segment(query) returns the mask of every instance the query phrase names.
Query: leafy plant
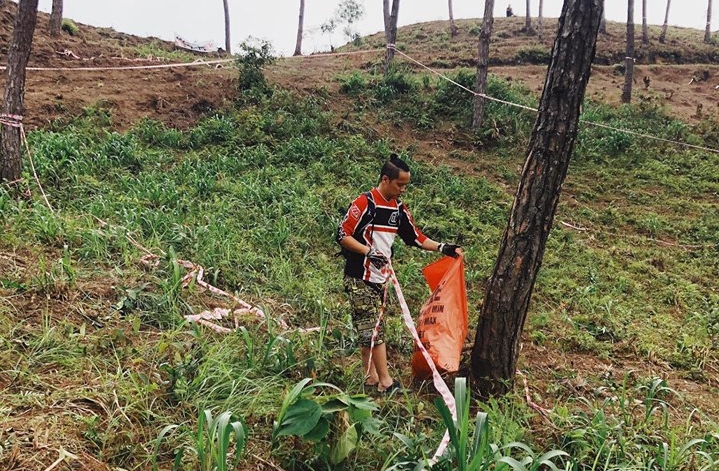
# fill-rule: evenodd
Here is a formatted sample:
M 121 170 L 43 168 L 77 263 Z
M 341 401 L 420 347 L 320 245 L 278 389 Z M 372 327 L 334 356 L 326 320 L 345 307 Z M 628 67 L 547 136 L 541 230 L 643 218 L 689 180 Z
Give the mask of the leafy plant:
M 72 36 L 74 36 L 78 34 L 80 30 L 76 23 L 72 20 L 67 18 L 63 18 L 61 26 L 61 30 L 65 31 L 66 32 Z
M 529 446 L 521 442 L 512 442 L 502 447 L 492 443 L 490 439 L 490 427 L 487 413 L 481 412 L 477 413 L 473 429 L 470 420 L 470 393 L 466 384 L 466 378 L 458 377 L 455 381 L 455 389 L 456 421 L 452 416 L 451 412 L 441 397 L 434 400 L 449 434 L 451 449 L 451 454 L 443 458 L 444 462 L 451 461 L 454 470 L 463 471 L 502 470 L 510 468 L 516 471 L 530 470 L 535 471 L 546 467 L 554 470 L 558 469 L 553 460 L 558 457 L 569 457 L 566 452 L 559 450 L 552 450 L 538 457 Z M 511 456 L 517 452 L 524 456 L 519 459 Z
M 371 399 L 363 395 L 348 395 L 332 384 L 319 382 L 311 384 L 312 378 L 305 378 L 294 386 L 285 397 L 273 427 L 272 439 L 276 445 L 278 437 L 294 435 L 316 444 L 321 459 L 333 465 L 343 462 L 358 445 L 363 431 L 378 433 L 378 422 L 372 418 L 371 413 L 379 408 Z M 317 388 L 329 388 L 338 392 L 323 397 L 322 401 L 310 398 Z
M 242 420 L 235 417 L 230 411 L 226 411 L 214 418 L 210 409 L 200 412 L 197 426 L 190 448 L 196 455 L 200 471 L 226 471 L 237 467 L 247 442 L 247 429 Z M 152 457 L 153 470 L 159 470 L 157 460 L 161 444 L 172 431 L 179 427 L 176 423 L 163 428 L 156 439 Z M 186 448 L 182 447 L 175 451 L 174 464 L 173 469 L 179 469 L 183 459 Z M 234 452 L 228 467 L 228 455 L 232 450 L 234 446 Z
M 239 70 L 239 78 L 238 87 L 241 92 L 255 92 L 261 94 L 266 94 L 270 91 L 262 70 L 262 69 L 274 62 L 273 50 L 271 44 L 266 41 L 253 38 L 249 38 L 242 42 L 239 47 L 240 52 L 236 61 L 236 64 Z

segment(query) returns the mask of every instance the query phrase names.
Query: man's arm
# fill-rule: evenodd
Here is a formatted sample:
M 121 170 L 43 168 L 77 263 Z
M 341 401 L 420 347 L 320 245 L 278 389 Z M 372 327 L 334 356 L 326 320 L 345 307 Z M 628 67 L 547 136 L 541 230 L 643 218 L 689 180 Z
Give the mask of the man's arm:
M 462 256 L 463 254 L 462 249 L 458 245 L 450 244 L 443 244 L 428 238 L 421 244 L 421 248 L 425 250 L 441 252 L 445 255 L 456 257 L 457 255 Z
M 357 241 L 353 236 L 346 236 L 339 240 L 339 243 L 342 247 L 352 252 L 364 255 L 368 254 L 371 248 Z

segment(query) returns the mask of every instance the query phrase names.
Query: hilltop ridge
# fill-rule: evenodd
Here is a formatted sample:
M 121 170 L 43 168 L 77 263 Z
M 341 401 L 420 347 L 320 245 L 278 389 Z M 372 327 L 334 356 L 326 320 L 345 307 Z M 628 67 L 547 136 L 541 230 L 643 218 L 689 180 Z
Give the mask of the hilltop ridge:
M 186 128 L 232 99 L 236 85 L 236 74 L 231 67 L 192 66 L 141 70 L 112 70 L 78 71 L 71 68 L 137 66 L 206 60 L 207 56 L 175 51 L 173 43 L 151 37 L 143 38 L 105 28 L 78 23 L 79 31 L 74 37 L 64 32 L 55 39 L 48 34 L 48 14 L 39 12 L 29 67 L 68 68 L 58 71 L 29 71 L 27 77 L 25 122 L 29 129 L 47 126 L 55 120 L 71 119 L 89 106 L 108 110 L 117 129 L 126 129 L 143 117 L 157 119 L 173 127 Z M 651 26 L 651 42 L 646 46 L 637 41 L 636 91 L 639 99 L 664 104 L 685 120 L 692 122 L 699 103 L 706 107 L 704 112 L 712 112 L 718 98 L 719 48 L 703 43 L 701 31 L 686 28 L 670 27 L 667 44 L 658 44 L 659 26 Z M 523 33 L 524 18 L 497 18 L 490 51 L 491 59 L 490 73 L 525 83 L 530 90 L 539 92 L 544 80 L 556 19 L 544 19 L 544 39 Z M 457 20 L 459 35 L 455 38 L 449 38 L 447 21 L 437 21 L 406 26 L 399 28 L 397 45 L 400 49 L 428 66 L 442 71 L 475 66 L 477 33 L 480 19 Z M 341 59 L 329 56 L 307 56 L 281 59 L 268 70 L 268 76 L 282 86 L 311 91 L 336 87 L 334 75 L 355 68 L 370 67 L 382 61 L 383 54 L 379 52 L 373 55 L 348 56 Z M 622 84 L 621 61 L 624 56 L 624 24 L 609 22 L 607 35 L 599 35 L 594 71 L 588 90 L 588 98 L 618 104 Z M 5 62 L 17 5 L 6 1 L 0 8 L 0 60 Z M 379 33 L 362 39 L 359 45 L 346 45 L 337 50 L 346 52 L 384 47 L 383 35 Z M 652 83 L 644 88 L 641 79 L 647 75 Z M 702 79 L 689 84 L 693 76 Z

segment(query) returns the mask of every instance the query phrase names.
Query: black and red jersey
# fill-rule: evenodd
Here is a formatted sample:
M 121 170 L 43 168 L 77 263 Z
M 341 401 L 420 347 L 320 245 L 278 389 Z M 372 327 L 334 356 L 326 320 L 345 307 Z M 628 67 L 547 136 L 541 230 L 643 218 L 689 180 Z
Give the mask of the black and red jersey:
M 369 192 L 363 193 L 353 201 L 338 228 L 337 242 L 350 235 L 364 245 L 380 251 L 389 258 L 392 253 L 392 245 L 397 235 L 408 245 L 420 247 L 427 238 L 415 224 L 407 206 L 395 199 L 387 201 L 376 187 Z M 348 251 L 344 271 L 345 275 L 381 284 L 387 280 L 369 261 L 364 255 Z

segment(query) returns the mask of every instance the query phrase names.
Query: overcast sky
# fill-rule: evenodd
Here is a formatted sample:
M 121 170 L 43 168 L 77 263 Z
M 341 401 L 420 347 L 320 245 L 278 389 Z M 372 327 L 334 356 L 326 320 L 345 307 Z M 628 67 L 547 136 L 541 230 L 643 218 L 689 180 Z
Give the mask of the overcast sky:
M 152 36 L 173 41 L 175 33 L 193 42 L 214 41 L 217 46 L 224 46 L 224 13 L 223 0 L 64 0 L 64 16 L 78 22 L 100 27 L 111 27 L 118 31 L 141 36 Z M 239 43 L 249 36 L 265 39 L 272 43 L 278 55 L 288 55 L 294 51 L 298 20 L 299 0 L 229 0 L 231 28 L 231 43 L 234 51 Z M 303 42 L 303 54 L 327 49 L 328 39 L 318 31 L 318 26 L 333 15 L 339 0 L 305 0 L 305 36 Z M 447 0 L 403 0 L 400 5 L 399 26 L 421 22 L 448 19 Z M 670 24 L 704 30 L 706 24 L 707 0 L 684 0 L 673 2 L 670 14 Z M 382 0 L 363 0 L 366 12 L 365 18 L 355 27 L 362 36 L 383 30 Z M 484 2 L 480 0 L 453 0 L 455 19 L 479 18 L 483 16 Z M 627 0 L 605 0 L 607 20 L 626 21 Z M 647 17 L 649 24 L 662 24 L 667 0 L 649 0 Z M 559 17 L 564 0 L 544 0 L 544 17 Z M 495 16 L 503 16 L 509 1 L 495 0 Z M 513 0 L 512 4 L 515 14 L 524 16 L 526 1 Z M 635 23 L 642 24 L 641 1 L 635 1 Z M 40 11 L 50 12 L 52 0 L 39 0 Z M 332 41 L 336 46 L 344 43 L 338 31 Z M 538 0 L 531 0 L 533 16 L 537 16 Z M 717 26 L 712 24 L 712 30 L 716 32 Z

